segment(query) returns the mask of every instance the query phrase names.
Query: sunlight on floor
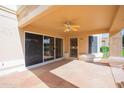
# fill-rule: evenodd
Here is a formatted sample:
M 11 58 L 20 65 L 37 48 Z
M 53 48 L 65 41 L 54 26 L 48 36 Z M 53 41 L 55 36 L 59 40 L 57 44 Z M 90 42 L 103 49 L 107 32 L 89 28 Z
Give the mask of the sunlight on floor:
M 79 87 L 104 87 L 108 88 L 106 87 L 112 87 L 112 88 L 116 87 L 114 80 L 111 73 L 110 67 L 101 65 L 98 65 L 93 63 L 89 63 L 77 60 L 75 60 L 71 62 L 55 69 L 50 72 L 56 75 L 61 78 L 62 78 L 67 81 L 70 82 L 75 85 Z

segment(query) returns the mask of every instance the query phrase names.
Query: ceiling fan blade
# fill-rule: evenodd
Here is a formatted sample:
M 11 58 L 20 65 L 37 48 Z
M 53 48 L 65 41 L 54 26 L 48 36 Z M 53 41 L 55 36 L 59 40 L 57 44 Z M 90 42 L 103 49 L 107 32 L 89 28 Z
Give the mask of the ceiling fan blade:
M 81 26 L 76 25 L 72 25 L 72 27 L 75 27 L 79 28 Z
M 66 24 L 63 25 L 67 28 L 69 26 Z
M 67 32 L 67 29 L 65 29 L 64 32 Z
M 71 27 L 72 30 L 75 31 L 79 31 L 75 28 Z

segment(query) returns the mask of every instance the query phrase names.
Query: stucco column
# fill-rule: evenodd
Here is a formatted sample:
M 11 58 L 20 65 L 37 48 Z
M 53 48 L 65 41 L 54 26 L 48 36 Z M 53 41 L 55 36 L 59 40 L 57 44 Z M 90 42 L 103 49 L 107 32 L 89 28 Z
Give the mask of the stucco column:
M 120 31 L 116 32 L 111 32 L 110 35 L 110 56 L 121 56 L 122 46 L 122 36 Z
M 25 33 L 23 29 L 19 28 L 18 27 L 19 31 L 18 29 L 19 33 L 19 34 L 21 45 L 22 50 L 23 52 L 24 57 L 25 55 Z

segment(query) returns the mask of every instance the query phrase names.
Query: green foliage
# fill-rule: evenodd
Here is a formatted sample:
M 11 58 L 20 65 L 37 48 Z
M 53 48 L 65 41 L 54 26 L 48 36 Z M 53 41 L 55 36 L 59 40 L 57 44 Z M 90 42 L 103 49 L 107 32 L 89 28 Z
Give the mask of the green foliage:
M 100 48 L 100 52 L 104 53 L 103 54 L 103 58 L 108 58 L 109 56 L 109 47 L 107 46 L 103 46 Z
M 105 46 L 103 46 L 100 48 L 100 52 L 104 53 L 105 52 L 109 52 L 109 47 Z
M 124 58 L 124 47 L 121 53 L 121 54 Z

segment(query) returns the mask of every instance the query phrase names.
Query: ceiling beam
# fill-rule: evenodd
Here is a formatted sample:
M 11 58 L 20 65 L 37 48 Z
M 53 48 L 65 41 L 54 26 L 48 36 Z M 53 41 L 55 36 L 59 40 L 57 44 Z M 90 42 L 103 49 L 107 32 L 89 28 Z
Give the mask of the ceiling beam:
M 111 28 L 110 26 L 109 32 L 111 33 L 114 32 L 112 33 L 119 32 L 124 26 L 124 6 L 122 5 L 121 4 L 118 8 L 117 12 L 112 23 Z
M 39 15 L 45 11 L 50 7 L 52 6 L 43 5 L 45 6 L 40 6 L 31 12 L 26 16 L 22 18 L 19 22 L 19 27 L 22 28 L 27 25 L 31 23 L 32 21 L 36 19 L 38 15 Z

